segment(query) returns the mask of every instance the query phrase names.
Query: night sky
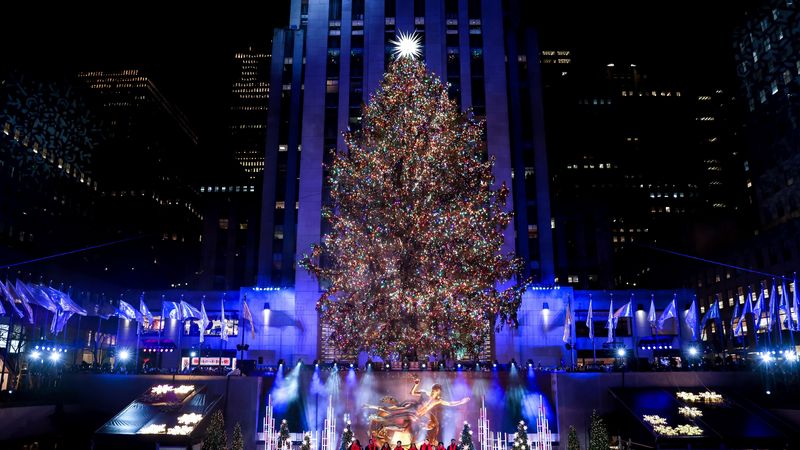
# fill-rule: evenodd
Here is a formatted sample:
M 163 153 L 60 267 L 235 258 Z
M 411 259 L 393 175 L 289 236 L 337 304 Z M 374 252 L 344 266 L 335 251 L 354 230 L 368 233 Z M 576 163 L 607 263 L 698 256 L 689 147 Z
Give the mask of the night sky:
M 124 5 L 136 5 L 136 9 L 116 7 L 110 11 L 108 2 L 99 6 L 19 7 L 4 19 L 3 32 L 7 34 L 0 69 L 22 68 L 58 77 L 82 70 L 102 68 L 144 67 L 162 91 L 186 113 L 206 144 L 217 142 L 225 131 L 224 116 L 231 77 L 231 55 L 239 48 L 269 42 L 273 28 L 287 24 L 289 0 L 266 0 L 259 2 L 224 2 L 203 6 L 198 2 L 164 8 L 163 3 L 129 2 Z M 730 37 L 732 28 L 741 20 L 744 0 L 715 1 L 611 1 L 601 2 L 525 1 L 526 16 L 540 29 L 542 48 L 572 48 L 577 58 L 620 63 L 635 63 L 648 73 L 690 84 L 735 87 L 735 71 L 732 63 Z

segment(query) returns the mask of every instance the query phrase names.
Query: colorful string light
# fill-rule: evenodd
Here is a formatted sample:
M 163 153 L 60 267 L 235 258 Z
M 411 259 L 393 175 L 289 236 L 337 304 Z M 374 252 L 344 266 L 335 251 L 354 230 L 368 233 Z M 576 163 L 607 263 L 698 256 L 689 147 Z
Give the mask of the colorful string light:
M 485 157 L 484 121 L 460 112 L 457 103 L 447 96 L 447 87 L 418 60 L 409 57 L 394 60 L 379 89 L 364 108 L 361 130 L 344 135 L 348 150 L 335 153 L 332 164 L 328 165 L 331 205 L 322 211 L 332 230 L 299 263 L 328 287 L 316 305 L 324 321 L 332 326 L 331 342 L 342 352 L 366 351 L 385 356 L 415 350 L 420 354 L 445 351 L 468 357 L 476 356 L 494 327 L 516 323 L 516 315 L 527 280 L 520 279 L 521 259 L 502 253 L 503 233 L 513 217 L 505 205 L 510 191 L 504 184 L 494 188 L 493 159 Z

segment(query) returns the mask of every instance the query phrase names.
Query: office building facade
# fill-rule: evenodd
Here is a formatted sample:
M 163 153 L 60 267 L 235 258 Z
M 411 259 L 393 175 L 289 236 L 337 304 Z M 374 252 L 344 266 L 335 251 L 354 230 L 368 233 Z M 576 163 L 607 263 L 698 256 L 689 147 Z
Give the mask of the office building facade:
M 554 284 L 550 205 L 536 34 L 518 22 L 519 14 L 514 14 L 515 2 L 506 8 L 500 2 L 472 0 L 392 0 L 380 1 L 346 0 L 341 1 L 293 0 L 288 28 L 274 30 L 273 41 L 258 260 L 257 285 L 294 287 L 295 307 L 305 326 L 304 344 L 313 355 L 319 326 L 314 306 L 321 292 L 316 279 L 295 264 L 327 232 L 320 208 L 329 201 L 325 164 L 330 162 L 331 150 L 344 147 L 341 132 L 360 127 L 361 107 L 378 87 L 391 59 L 391 42 L 400 31 L 421 36 L 423 57 L 430 71 L 450 84 L 450 92 L 464 110 L 471 108 L 475 115 L 486 116 L 487 153 L 495 159 L 494 171 L 497 187 L 503 183 L 511 189 L 508 208 L 515 211 L 514 221 L 506 231 L 505 250 L 519 254 L 526 262 L 526 270 L 537 283 Z

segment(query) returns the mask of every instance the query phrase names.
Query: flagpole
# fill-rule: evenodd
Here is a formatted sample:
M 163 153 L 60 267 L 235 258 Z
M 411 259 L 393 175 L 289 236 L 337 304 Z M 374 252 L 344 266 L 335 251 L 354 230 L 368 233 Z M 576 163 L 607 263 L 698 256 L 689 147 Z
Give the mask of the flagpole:
M 783 343 L 782 340 L 782 324 L 780 318 L 780 305 L 776 305 L 773 310 L 774 310 L 776 315 L 775 320 L 777 323 L 777 329 L 779 341 L 779 345 L 782 347 Z M 777 297 L 777 288 L 776 281 L 773 277 L 773 287 Z M 771 301 L 777 301 L 777 298 L 773 298 L 772 297 Z
M 244 359 L 243 358 L 244 347 L 245 333 L 242 332 L 242 330 L 239 330 L 239 331 L 241 335 L 240 356 L 240 360 Z M 243 303 L 240 307 L 240 328 L 241 328 L 242 322 L 241 320 L 242 316 L 241 312 L 243 312 Z M 246 302 L 246 292 L 244 295 L 244 302 Z
M 792 352 L 796 352 L 795 340 L 794 333 L 800 326 L 800 311 L 796 311 L 796 305 L 791 304 L 787 299 L 787 306 L 790 323 L 791 326 L 789 328 L 791 338 L 792 348 Z M 797 285 L 797 277 L 795 271 L 793 279 L 794 293 L 795 297 L 798 286 Z M 792 315 L 792 309 L 794 305 L 795 311 L 798 317 L 798 321 L 794 322 Z M 788 296 L 788 291 L 784 289 L 784 295 Z

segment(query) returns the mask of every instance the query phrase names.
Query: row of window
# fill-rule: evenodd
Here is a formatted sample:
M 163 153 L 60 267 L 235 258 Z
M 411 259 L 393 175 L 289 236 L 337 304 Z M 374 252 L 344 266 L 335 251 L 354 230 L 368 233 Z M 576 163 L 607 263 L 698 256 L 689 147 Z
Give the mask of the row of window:
M 206 192 L 210 193 L 215 192 L 255 192 L 255 188 L 254 184 L 249 186 L 200 186 L 200 192 Z

